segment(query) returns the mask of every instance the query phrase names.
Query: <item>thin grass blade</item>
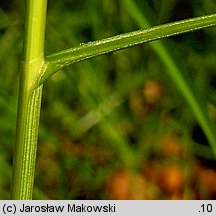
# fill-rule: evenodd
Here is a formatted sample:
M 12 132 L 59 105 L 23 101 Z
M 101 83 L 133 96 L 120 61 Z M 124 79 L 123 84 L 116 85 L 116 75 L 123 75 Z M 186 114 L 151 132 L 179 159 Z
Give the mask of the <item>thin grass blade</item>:
M 194 85 L 185 72 L 181 65 L 178 64 L 178 59 L 175 59 L 175 53 L 167 47 L 167 45 L 161 41 L 156 41 L 158 42 L 150 44 L 150 45 L 166 68 L 167 72 L 175 86 L 177 87 L 189 105 L 195 117 L 199 123 L 205 134 L 212 149 L 214 155 L 216 158 L 216 128 L 213 122 L 210 118 L 208 114 L 207 104 L 205 98 L 201 97 L 201 95 L 198 95 L 196 89 Z M 147 4 L 145 6 L 143 10 L 145 14 L 141 13 L 139 8 L 133 1 L 129 0 L 122 0 L 123 4 L 128 8 L 128 11 L 136 22 L 140 28 L 148 27 L 151 25 L 149 21 L 148 17 L 152 20 L 155 19 L 152 14 L 150 9 Z M 204 18 L 205 20 L 205 17 L 200 17 L 201 19 Z M 146 14 L 149 16 L 144 15 Z

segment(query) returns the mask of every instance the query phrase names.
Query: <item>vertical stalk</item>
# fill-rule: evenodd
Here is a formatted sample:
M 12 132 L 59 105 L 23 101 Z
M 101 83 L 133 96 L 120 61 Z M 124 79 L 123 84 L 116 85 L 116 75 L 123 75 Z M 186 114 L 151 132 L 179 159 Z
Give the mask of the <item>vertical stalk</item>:
M 33 88 L 35 82 L 44 62 L 44 49 L 45 27 L 46 20 L 47 0 L 26 0 L 26 14 L 25 33 L 23 49 L 23 55 L 21 65 L 21 74 L 19 98 L 17 119 L 16 140 L 14 154 L 13 169 L 12 186 L 11 199 L 19 199 L 23 200 L 32 199 L 33 188 L 36 157 L 40 111 L 42 90 L 42 85 L 36 89 Z

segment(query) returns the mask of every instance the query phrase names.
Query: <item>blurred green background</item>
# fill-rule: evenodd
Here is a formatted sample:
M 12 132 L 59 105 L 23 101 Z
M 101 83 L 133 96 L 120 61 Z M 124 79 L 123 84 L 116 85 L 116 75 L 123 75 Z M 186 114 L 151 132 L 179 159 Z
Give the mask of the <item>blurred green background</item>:
M 149 44 L 142 45 L 75 64 L 54 75 L 44 86 L 35 182 L 34 199 L 212 199 L 216 198 L 216 167 L 211 150 L 189 107 L 168 76 L 164 64 L 152 47 L 157 45 L 157 41 Z M 45 51 L 47 55 L 57 51 L 91 41 L 138 29 L 145 25 L 144 19 L 149 20 L 153 25 L 216 12 L 216 4 L 215 0 L 145 0 L 49 0 L 48 9 Z M 14 143 L 19 80 L 19 63 L 21 56 L 23 35 L 25 6 L 23 0 L 0 0 L 0 138 L 0 199 L 9 199 L 9 194 L 11 181 L 13 148 Z M 212 119 L 216 120 L 216 59 L 216 28 L 211 28 L 163 40 L 164 45 L 182 72 L 188 75 L 199 94 L 207 99 L 210 112 Z

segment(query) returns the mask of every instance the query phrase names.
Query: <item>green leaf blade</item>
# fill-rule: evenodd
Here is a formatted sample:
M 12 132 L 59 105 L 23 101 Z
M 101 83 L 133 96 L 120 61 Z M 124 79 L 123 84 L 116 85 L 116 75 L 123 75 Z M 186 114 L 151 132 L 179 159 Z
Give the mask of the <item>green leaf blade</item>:
M 46 57 L 44 66 L 41 71 L 40 75 L 36 81 L 36 87 L 44 82 L 57 71 L 71 64 L 94 57 L 107 53 L 123 49 L 134 46 L 140 44 L 157 40 L 163 38 L 201 29 L 208 27 L 215 26 L 216 24 L 216 14 L 208 15 L 185 20 L 161 25 L 145 29 L 119 35 L 115 36 L 109 38 L 87 43 L 79 46 L 56 53 L 50 55 Z

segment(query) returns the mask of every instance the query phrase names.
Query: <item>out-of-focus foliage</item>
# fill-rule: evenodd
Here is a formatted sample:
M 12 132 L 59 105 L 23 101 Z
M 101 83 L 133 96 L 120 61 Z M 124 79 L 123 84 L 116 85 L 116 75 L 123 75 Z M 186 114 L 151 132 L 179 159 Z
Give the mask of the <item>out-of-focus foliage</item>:
M 167 76 L 164 67 L 148 44 L 136 47 L 99 57 L 73 65 L 56 74 L 44 85 L 37 164 L 36 169 L 34 199 L 215 199 L 216 193 L 214 161 L 209 147 L 189 108 L 175 87 Z M 60 0 L 49 0 L 45 49 L 46 55 L 83 43 L 138 29 L 138 25 L 128 12 L 127 5 L 120 0 Z M 18 0 L 0 1 L 0 85 L 1 89 L 0 96 L 0 199 L 9 199 L 12 159 L 15 129 L 17 100 L 19 79 L 19 62 L 21 57 L 24 17 L 24 1 Z M 216 100 L 215 88 L 216 84 L 216 44 L 215 40 L 216 28 L 212 28 L 176 37 L 167 40 L 171 49 L 178 57 L 178 63 L 186 68 L 187 72 L 197 87 L 198 91 L 208 100 L 210 113 L 215 120 L 216 114 L 215 106 Z M 159 24 L 215 12 L 216 4 L 213 0 L 199 1 L 166 0 L 160 1 L 148 0 L 149 7 L 155 15 Z M 142 0 L 134 0 L 141 12 L 144 12 Z

